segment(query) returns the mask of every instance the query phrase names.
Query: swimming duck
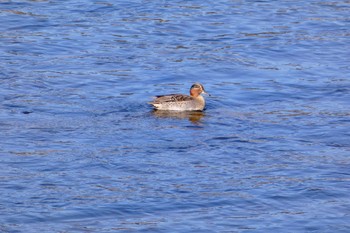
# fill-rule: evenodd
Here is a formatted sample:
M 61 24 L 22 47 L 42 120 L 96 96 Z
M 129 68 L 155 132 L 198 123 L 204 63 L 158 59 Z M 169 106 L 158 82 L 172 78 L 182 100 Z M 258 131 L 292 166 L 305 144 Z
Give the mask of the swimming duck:
M 179 94 L 175 94 L 156 96 L 155 99 L 151 102 L 149 104 L 153 105 L 154 108 L 158 110 L 182 111 L 203 111 L 203 110 L 205 106 L 205 101 L 202 95 L 200 94 L 207 94 L 204 89 L 203 85 L 199 83 L 196 83 L 191 86 L 190 91 L 190 95 Z

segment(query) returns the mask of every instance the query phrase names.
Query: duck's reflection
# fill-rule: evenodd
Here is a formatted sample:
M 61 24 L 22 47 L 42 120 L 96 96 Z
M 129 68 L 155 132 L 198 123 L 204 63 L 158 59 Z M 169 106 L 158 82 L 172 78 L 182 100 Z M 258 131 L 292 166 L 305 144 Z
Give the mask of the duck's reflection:
M 204 112 L 200 111 L 171 111 L 157 110 L 153 110 L 152 112 L 154 116 L 161 118 L 167 118 L 184 119 L 188 119 L 190 122 L 194 123 L 198 123 L 201 119 L 201 118 L 205 116 Z

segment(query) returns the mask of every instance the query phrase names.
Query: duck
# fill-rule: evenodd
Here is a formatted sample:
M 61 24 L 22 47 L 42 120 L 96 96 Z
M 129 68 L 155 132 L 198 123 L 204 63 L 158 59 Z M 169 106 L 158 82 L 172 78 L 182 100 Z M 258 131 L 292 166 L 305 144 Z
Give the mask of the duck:
M 205 107 L 205 98 L 200 94 L 208 94 L 205 90 L 202 84 L 198 83 L 194 83 L 190 89 L 190 95 L 180 94 L 176 94 L 162 95 L 156 96 L 152 102 L 148 102 L 154 107 L 155 110 L 180 111 L 203 111 Z

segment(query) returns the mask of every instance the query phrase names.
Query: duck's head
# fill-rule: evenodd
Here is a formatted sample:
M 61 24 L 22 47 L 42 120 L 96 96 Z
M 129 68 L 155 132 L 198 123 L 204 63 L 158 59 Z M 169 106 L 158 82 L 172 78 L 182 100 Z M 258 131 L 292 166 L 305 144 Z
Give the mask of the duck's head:
M 202 84 L 198 83 L 196 83 L 192 85 L 190 89 L 190 95 L 194 97 L 196 97 L 203 93 L 204 94 L 208 94 L 205 90 Z

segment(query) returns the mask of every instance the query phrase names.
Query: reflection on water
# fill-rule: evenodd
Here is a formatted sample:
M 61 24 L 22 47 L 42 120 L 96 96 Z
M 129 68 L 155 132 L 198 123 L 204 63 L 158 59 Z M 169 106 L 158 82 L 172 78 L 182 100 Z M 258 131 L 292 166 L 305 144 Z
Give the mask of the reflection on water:
M 166 118 L 183 119 L 187 119 L 191 122 L 196 124 L 200 122 L 200 121 L 205 115 L 205 113 L 201 111 L 171 111 L 157 110 L 153 110 L 152 112 L 154 116 L 161 118 Z

